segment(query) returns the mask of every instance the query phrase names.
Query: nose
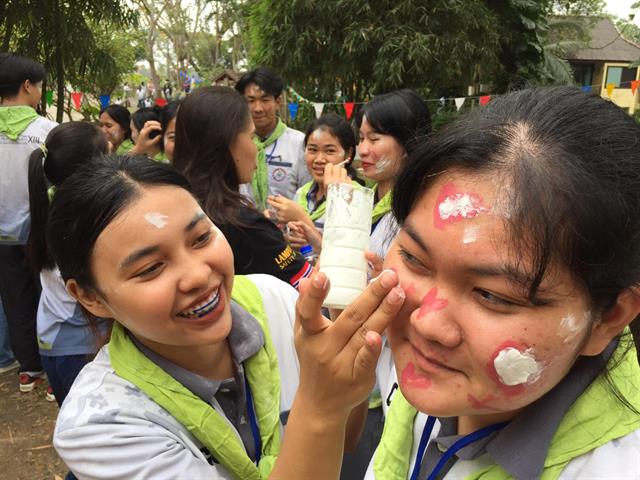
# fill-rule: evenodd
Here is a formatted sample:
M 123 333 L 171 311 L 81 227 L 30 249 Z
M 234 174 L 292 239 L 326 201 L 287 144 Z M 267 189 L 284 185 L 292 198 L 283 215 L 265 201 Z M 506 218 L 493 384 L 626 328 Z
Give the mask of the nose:
M 263 111 L 263 107 L 262 102 L 258 101 L 255 101 L 251 103 L 251 110 L 254 112 L 259 113 Z
M 178 285 L 179 290 L 184 293 L 190 293 L 196 291 L 205 289 L 208 287 L 211 274 L 211 268 L 207 263 L 196 258 L 194 260 L 184 262 L 184 265 Z
M 370 149 L 369 143 L 364 139 L 359 142 L 358 149 L 359 153 L 361 157 L 365 157 L 369 155 Z
M 455 320 L 451 306 L 447 305 L 438 309 L 424 309 L 424 301 L 422 306 L 414 310 L 410 317 L 410 324 L 423 340 L 437 343 L 447 348 L 455 348 L 461 344 L 463 337 L 461 329 Z

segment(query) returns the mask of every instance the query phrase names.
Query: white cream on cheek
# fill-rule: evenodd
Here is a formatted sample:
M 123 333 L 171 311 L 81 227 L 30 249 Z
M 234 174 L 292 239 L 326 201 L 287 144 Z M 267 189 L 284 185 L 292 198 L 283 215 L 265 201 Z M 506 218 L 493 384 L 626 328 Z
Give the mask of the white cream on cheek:
M 167 224 L 168 216 L 162 214 L 157 212 L 149 212 L 144 215 L 145 220 L 156 228 L 160 229 L 164 228 Z
M 591 312 L 587 311 L 582 314 L 581 319 L 572 313 L 570 313 L 560 321 L 557 330 L 557 335 L 563 339 L 563 343 L 568 344 L 573 342 L 580 334 L 589 323 L 591 318 Z
M 391 160 L 388 158 L 382 158 L 376 162 L 375 165 L 375 169 L 376 173 L 383 173 L 391 164 Z
M 501 382 L 505 385 L 510 386 L 514 386 L 533 382 L 539 377 L 542 370 L 542 365 L 537 361 L 531 348 L 521 352 L 515 348 L 511 347 L 507 347 L 499 352 L 494 361 L 494 367 Z

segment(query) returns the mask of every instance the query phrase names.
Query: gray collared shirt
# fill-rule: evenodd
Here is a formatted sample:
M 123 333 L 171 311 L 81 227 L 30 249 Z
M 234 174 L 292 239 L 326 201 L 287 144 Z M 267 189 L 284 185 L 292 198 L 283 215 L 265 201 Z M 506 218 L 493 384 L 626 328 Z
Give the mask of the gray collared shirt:
M 532 480 L 540 477 L 552 439 L 569 408 L 601 372 L 617 346 L 618 341 L 614 341 L 605 350 L 602 357 L 580 357 L 571 370 L 560 383 L 542 397 L 530 405 L 510 422 L 505 428 L 459 450 L 438 474 L 438 479 L 443 478 L 458 459 L 472 460 L 486 454 L 515 478 L 519 480 Z M 422 461 L 418 480 L 426 480 L 443 454 L 457 441 L 465 436 L 457 434 L 457 418 L 438 418 L 441 425 L 438 435 L 429 444 Z
M 259 351 L 263 346 L 265 341 L 264 334 L 257 320 L 232 300 L 231 305 L 232 325 L 230 333 L 227 339 L 231 350 L 235 374 L 233 378 L 221 380 L 211 380 L 196 374 L 179 366 L 149 349 L 132 336 L 132 341 L 144 355 L 170 375 L 177 381 L 205 402 L 215 407 L 216 402 L 239 433 L 249 457 L 255 460 L 256 456 L 254 440 L 250 425 L 247 421 L 245 378 L 243 363 Z

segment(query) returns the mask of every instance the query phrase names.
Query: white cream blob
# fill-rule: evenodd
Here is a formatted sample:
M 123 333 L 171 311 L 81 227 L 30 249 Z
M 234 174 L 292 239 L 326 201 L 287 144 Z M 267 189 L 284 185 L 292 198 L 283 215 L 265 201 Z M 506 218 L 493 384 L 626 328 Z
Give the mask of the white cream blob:
M 375 165 L 375 169 L 376 173 L 381 173 L 385 171 L 391 164 L 391 159 L 387 158 L 383 158 L 379 160 L 378 160 Z
M 443 200 L 438 207 L 439 216 L 442 220 L 446 220 L 452 217 L 460 216 L 465 219 L 474 218 L 484 209 L 477 204 L 477 200 L 468 194 L 466 193 L 459 193 L 454 195 L 450 195 Z
M 144 215 L 145 220 L 157 228 L 160 229 L 164 228 L 167 224 L 168 216 L 162 214 L 157 212 L 149 212 Z
M 572 313 L 570 313 L 560 321 L 557 330 L 557 335 L 563 339 L 563 343 L 568 344 L 573 342 L 580 334 L 588 324 L 592 314 L 588 311 L 583 313 L 582 318 L 580 319 Z
M 469 244 L 475 242 L 477 239 L 479 230 L 479 226 L 477 225 L 471 225 L 473 226 L 468 226 L 464 228 L 462 242 L 464 244 Z
M 511 347 L 507 347 L 499 352 L 494 361 L 494 366 L 500 380 L 504 385 L 513 386 L 535 381 L 539 376 L 543 366 L 536 361 L 532 349 L 528 349 L 524 352 L 521 352 L 515 348 Z

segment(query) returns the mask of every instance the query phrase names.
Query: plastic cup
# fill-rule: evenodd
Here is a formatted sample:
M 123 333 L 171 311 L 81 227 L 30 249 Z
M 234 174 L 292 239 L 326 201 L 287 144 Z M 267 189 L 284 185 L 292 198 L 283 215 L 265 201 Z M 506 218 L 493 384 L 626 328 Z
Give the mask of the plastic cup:
M 320 270 L 327 275 L 330 281 L 330 289 L 324 303 L 325 307 L 344 309 L 367 287 L 367 262 L 364 256 L 364 252 L 369 246 L 374 193 L 371 189 L 350 184 L 329 184 L 327 195 L 327 203 L 320 260 Z

